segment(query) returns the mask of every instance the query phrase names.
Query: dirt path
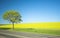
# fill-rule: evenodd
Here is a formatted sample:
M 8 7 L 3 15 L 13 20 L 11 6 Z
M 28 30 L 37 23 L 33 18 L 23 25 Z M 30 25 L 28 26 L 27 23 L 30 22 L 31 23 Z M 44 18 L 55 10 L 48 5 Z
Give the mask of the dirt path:
M 8 35 L 2 34 L 0 32 L 0 38 L 16 38 L 18 37 Z
M 55 36 L 44 34 L 38 34 L 34 33 L 22 32 L 10 31 L 0 30 L 0 35 L 2 34 L 10 36 L 7 38 L 15 38 L 16 37 L 21 38 L 60 38 L 60 36 Z M 11 37 L 14 36 L 15 36 L 15 37 Z M 1 36 L 1 37 L 2 37 L 3 36 Z

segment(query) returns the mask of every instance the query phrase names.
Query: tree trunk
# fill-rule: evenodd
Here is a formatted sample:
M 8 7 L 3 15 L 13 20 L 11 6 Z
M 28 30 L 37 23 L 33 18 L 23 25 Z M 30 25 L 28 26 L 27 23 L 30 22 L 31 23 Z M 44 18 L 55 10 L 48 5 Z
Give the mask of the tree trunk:
M 12 29 L 14 30 L 14 23 L 12 23 L 13 25 Z

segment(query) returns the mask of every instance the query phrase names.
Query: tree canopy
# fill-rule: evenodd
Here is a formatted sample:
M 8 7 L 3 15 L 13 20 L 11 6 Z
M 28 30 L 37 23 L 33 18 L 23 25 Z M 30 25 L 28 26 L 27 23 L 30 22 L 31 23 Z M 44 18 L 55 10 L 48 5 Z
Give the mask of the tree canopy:
M 22 21 L 21 18 L 21 14 L 18 12 L 14 10 L 8 10 L 10 11 L 6 11 L 3 16 L 3 19 L 6 20 L 7 20 L 13 23 L 21 22 Z

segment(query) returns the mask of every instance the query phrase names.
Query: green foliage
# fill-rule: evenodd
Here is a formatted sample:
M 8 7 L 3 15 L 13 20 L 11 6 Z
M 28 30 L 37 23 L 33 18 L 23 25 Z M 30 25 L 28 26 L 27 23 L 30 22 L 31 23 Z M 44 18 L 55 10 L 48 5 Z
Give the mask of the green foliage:
M 8 10 L 10 11 L 6 11 L 3 16 L 3 19 L 6 20 L 7 20 L 13 23 L 19 22 L 23 21 L 21 19 L 21 15 L 19 14 L 20 13 L 14 10 Z

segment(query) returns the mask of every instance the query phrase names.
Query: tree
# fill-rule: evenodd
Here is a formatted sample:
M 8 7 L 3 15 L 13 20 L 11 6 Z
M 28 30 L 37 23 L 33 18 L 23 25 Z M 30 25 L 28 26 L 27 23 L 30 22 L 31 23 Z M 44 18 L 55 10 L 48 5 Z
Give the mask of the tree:
M 13 31 L 14 29 L 14 23 L 15 23 L 23 21 L 21 19 L 21 15 L 19 14 L 20 13 L 14 10 L 9 10 L 7 11 L 3 14 L 3 19 L 6 20 L 10 21 L 11 22 L 13 26 Z

